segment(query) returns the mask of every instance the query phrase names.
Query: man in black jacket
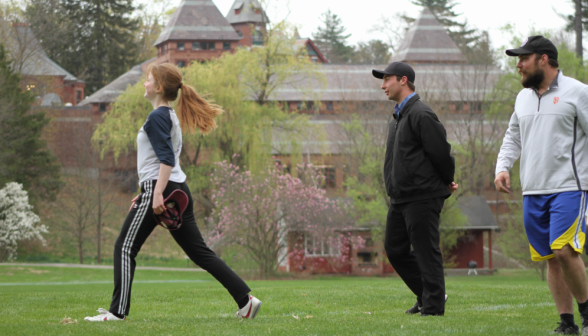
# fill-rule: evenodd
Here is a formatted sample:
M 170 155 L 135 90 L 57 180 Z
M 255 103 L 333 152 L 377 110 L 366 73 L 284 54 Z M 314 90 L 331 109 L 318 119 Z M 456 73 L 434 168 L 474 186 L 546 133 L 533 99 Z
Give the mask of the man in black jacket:
M 406 311 L 407 314 L 436 315 L 443 315 L 446 301 L 442 256 L 439 246 L 439 221 L 444 202 L 459 186 L 453 182 L 455 166 L 454 160 L 450 153 L 451 147 L 446 138 L 446 131 L 431 108 L 422 102 L 415 92 L 415 73 L 410 65 L 400 62 L 393 62 L 384 71 L 372 70 L 373 77 L 383 79 L 382 87 L 389 100 L 396 101 L 394 117 L 389 127 L 384 167 L 384 177 L 386 189 L 391 204 L 388 211 L 385 240 L 385 249 L 392 266 L 409 288 L 417 297 L 417 303 L 410 309 Z

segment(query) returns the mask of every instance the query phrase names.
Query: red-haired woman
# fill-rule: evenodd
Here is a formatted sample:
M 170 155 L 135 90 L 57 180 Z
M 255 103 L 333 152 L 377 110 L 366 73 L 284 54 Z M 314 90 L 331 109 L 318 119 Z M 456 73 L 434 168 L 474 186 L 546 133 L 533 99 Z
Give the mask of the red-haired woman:
M 137 135 L 138 158 L 137 162 L 141 194 L 135 198 L 115 245 L 114 258 L 114 270 L 115 286 L 111 304 L 108 310 L 99 308 L 99 315 L 85 318 L 86 321 L 122 321 L 129 313 L 132 283 L 135 269 L 135 258 L 145 241 L 157 225 L 152 213 L 159 214 L 165 210 L 164 199 L 175 190 L 182 190 L 188 195 L 189 203 L 182 216 L 182 226 L 177 230 L 169 232 L 193 262 L 210 273 L 225 287 L 235 300 L 239 308 L 237 312 L 238 317 L 254 319 L 262 302 L 249 294 L 250 289 L 242 279 L 236 274 L 206 245 L 196 224 L 193 209 L 193 200 L 189 189 L 185 182 L 186 176 L 180 168 L 179 157 L 182 147 L 182 131 L 193 132 L 197 129 L 203 134 L 207 134 L 216 128 L 215 117 L 222 112 L 221 107 L 210 103 L 198 96 L 193 88 L 182 83 L 182 75 L 176 66 L 169 64 L 151 64 L 148 69 L 148 77 L 144 84 L 146 97 L 152 104 L 154 108 Z M 177 113 L 170 107 L 170 102 L 174 102 L 178 96 Z

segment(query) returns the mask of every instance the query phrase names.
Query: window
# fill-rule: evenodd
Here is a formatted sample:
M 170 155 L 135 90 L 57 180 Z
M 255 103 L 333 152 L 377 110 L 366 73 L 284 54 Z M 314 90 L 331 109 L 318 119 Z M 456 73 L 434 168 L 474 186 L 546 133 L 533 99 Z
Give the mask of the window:
M 317 63 L 318 59 L 316 56 L 312 56 L 311 59 L 311 60 L 313 63 Z
M 166 45 L 165 44 L 161 46 L 162 53 L 165 53 L 166 51 Z
M 314 237 L 309 234 L 305 234 L 305 256 L 336 256 L 340 254 L 339 243 L 333 238 L 322 238 Z
M 236 31 L 236 32 L 239 37 L 243 37 L 243 33 L 239 30 Z
M 333 102 L 326 102 L 326 107 L 327 111 L 333 111 L 334 109 L 334 107 Z
M 177 42 L 177 50 L 183 50 L 181 51 L 185 50 L 185 47 L 184 42 Z
M 80 90 L 76 90 L 76 104 L 80 103 L 82 100 L 82 91 Z
M 200 45 L 201 50 L 207 50 L 208 48 L 208 42 L 201 42 Z
M 211 50 L 215 50 L 215 42 L 209 42 L 208 45 L 208 49 Z
M 99 105 L 99 112 L 104 113 L 102 112 L 106 112 L 106 109 L 107 105 L 103 103 L 102 103 L 100 104 Z
M 192 50 L 200 50 L 200 42 L 193 42 L 192 45 Z
M 256 27 L 256 31 L 254 32 L 252 40 L 254 45 L 262 45 L 263 43 L 263 35 L 261 31 L 257 29 L 259 29 L 259 27 Z
M 336 188 L 336 171 L 335 167 L 330 166 L 326 166 L 328 167 L 325 167 L 323 172 L 325 177 L 325 187 L 330 188 Z
M 223 50 L 229 50 L 231 49 L 230 44 L 230 42 L 223 42 Z
M 185 67 L 185 61 L 178 61 L 177 64 L 178 67 L 181 68 Z

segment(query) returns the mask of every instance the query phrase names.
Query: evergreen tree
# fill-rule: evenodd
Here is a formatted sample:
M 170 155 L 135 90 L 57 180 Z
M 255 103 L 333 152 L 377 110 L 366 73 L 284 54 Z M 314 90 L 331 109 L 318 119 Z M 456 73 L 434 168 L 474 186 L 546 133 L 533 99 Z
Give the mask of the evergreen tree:
M 74 34 L 74 39 L 79 58 L 82 60 L 82 68 L 75 74 L 86 81 L 86 95 L 90 94 L 96 91 L 125 72 L 132 66 L 136 64 L 139 51 L 136 38 L 136 33 L 139 28 L 139 20 L 129 17 L 135 9 L 131 0 L 63 0 L 67 19 L 71 20 L 75 27 Z
M 142 50 L 139 46 L 142 40 L 140 30 L 140 19 L 131 17 L 136 9 L 131 0 L 32 0 L 26 10 L 26 16 L 31 26 L 49 57 L 79 78 L 86 81 L 85 91 L 86 97 L 121 75 L 138 62 Z
M 583 30 L 588 30 L 588 0 L 568 0 L 573 5 L 574 9 L 574 13 L 569 15 L 559 14 L 558 15 L 566 20 L 566 31 L 574 31 L 576 36 L 576 54 L 578 58 L 583 59 L 583 45 L 582 41 L 583 35 Z
M 346 29 L 343 25 L 341 19 L 329 10 L 321 15 L 321 22 L 325 25 L 317 27 L 317 32 L 313 33 L 313 37 L 314 41 L 328 61 L 332 63 L 348 63 L 353 54 L 353 47 L 346 45 L 346 41 L 352 34 L 345 34 Z
M 32 104 L 35 99 L 34 95 L 28 91 L 23 91 L 19 86 L 21 79 L 11 68 L 11 61 L 8 60 L 7 53 L 4 46 L 0 44 L 0 102 L 0 163 L 0 185 L 4 185 L 9 182 L 20 182 L 30 194 L 31 200 L 52 199 L 56 194 L 62 185 L 59 173 L 60 167 L 55 158 L 47 149 L 46 143 L 41 138 L 43 128 L 49 122 L 44 113 L 29 113 Z
M 354 64 L 387 64 L 390 60 L 391 55 L 390 50 L 390 45 L 380 40 L 372 40 L 366 43 L 360 41 L 355 48 L 352 60 Z

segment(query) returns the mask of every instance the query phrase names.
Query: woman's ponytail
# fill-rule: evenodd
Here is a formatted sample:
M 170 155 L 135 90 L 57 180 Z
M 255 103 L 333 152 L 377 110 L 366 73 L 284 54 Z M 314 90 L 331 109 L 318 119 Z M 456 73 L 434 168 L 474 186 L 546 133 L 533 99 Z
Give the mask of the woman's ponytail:
M 178 115 L 183 128 L 189 133 L 193 133 L 197 127 L 203 135 L 207 134 L 217 128 L 217 125 L 214 118 L 215 118 L 223 112 L 221 106 L 209 102 L 198 95 L 192 86 L 181 84 L 181 91 L 177 105 Z
M 184 132 L 193 133 L 197 128 L 203 134 L 207 134 L 215 129 L 217 125 L 214 119 L 223 112 L 222 107 L 211 103 L 197 94 L 193 87 L 182 83 L 182 76 L 178 67 L 169 63 L 157 64 L 153 63 L 149 65 L 147 72 L 152 74 L 156 82 L 163 87 L 163 98 L 167 101 L 175 101 L 179 97 L 177 107 L 178 117 Z

